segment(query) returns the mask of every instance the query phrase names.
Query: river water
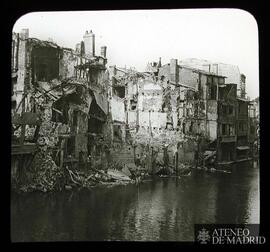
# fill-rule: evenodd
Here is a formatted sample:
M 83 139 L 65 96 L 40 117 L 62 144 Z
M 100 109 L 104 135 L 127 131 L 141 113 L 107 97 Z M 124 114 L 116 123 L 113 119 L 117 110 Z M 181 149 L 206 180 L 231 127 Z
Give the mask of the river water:
M 68 191 L 55 193 L 33 193 L 18 195 L 11 194 L 11 241 L 107 241 L 111 240 L 146 241 L 194 241 L 194 224 L 215 223 L 228 223 L 232 224 L 245 223 L 259 223 L 259 169 L 240 164 L 232 174 L 209 173 L 202 171 L 193 173 L 190 177 L 176 178 L 158 178 L 151 181 L 147 181 L 137 186 L 133 184 L 124 186 L 116 186 L 109 188 L 95 188 L 91 190 L 83 190 L 75 192 Z

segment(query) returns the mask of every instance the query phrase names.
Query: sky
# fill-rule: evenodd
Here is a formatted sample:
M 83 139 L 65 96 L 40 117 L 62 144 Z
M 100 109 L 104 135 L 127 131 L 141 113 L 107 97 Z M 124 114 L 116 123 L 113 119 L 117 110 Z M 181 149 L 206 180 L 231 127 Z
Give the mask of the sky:
M 34 12 L 26 14 L 18 19 L 14 25 L 13 31 L 18 32 L 24 28 L 29 28 L 29 37 L 33 37 L 43 40 L 51 39 L 60 46 L 75 49 L 75 45 L 82 40 L 86 30 L 92 30 L 96 38 L 96 54 L 100 56 L 100 46 L 107 45 L 107 51 L 108 65 L 116 65 L 120 67 L 134 67 L 139 71 L 144 71 L 148 62 L 158 61 L 160 56 L 163 64 L 167 64 L 172 57 L 181 60 L 188 58 L 195 58 L 230 64 L 238 65 L 240 72 L 246 74 L 246 87 L 247 95 L 252 99 L 259 96 L 259 65 L 258 30 L 255 18 L 248 12 L 238 9 L 173 9 L 165 10 L 141 10 L 107 11 Z

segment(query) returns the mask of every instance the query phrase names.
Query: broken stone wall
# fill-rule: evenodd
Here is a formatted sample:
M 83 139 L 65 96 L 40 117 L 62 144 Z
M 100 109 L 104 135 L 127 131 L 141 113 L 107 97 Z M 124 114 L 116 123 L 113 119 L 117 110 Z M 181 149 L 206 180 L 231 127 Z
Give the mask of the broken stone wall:
M 59 68 L 59 75 L 60 75 L 62 79 L 73 77 L 75 76 L 75 66 L 78 65 L 79 60 L 80 60 L 78 56 L 73 53 L 72 51 L 66 50 L 62 50 L 60 55 Z

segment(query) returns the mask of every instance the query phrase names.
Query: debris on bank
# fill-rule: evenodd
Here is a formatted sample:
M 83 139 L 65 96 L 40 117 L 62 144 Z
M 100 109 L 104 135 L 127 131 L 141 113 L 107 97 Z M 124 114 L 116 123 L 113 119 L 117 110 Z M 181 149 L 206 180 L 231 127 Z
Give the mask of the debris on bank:
M 29 180 L 22 185 L 17 185 L 14 189 L 20 192 L 28 192 L 39 191 L 44 192 L 68 190 L 87 188 L 92 188 L 98 185 L 112 186 L 115 185 L 124 185 L 141 182 L 148 174 L 139 167 L 133 167 L 129 169 L 126 164 L 121 170 L 115 169 L 115 165 L 111 164 L 113 169 L 104 170 L 91 167 L 80 169 L 75 169 L 66 165 L 61 168 L 56 165 L 52 158 L 51 153 L 48 149 L 44 149 L 40 148 L 38 152 L 35 156 L 31 166 L 31 174 Z

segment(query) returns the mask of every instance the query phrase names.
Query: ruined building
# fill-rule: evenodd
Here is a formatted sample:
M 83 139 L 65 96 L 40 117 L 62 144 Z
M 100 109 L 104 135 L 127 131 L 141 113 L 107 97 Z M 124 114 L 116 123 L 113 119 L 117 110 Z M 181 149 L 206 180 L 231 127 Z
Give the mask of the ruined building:
M 157 156 L 161 156 L 165 147 L 169 155 L 169 162 L 172 167 L 177 166 L 177 162 L 185 162 L 194 164 L 199 148 L 206 144 L 205 139 L 212 141 L 216 140 L 217 136 L 218 121 L 217 114 L 217 85 L 223 85 L 225 77 L 204 71 L 178 65 L 177 60 L 173 59 L 169 64 L 161 65 L 161 62 L 157 63 L 152 63 L 147 66 L 147 71 L 142 73 L 134 72 L 125 72 L 121 69 L 114 67 L 112 71 L 113 80 L 116 79 L 112 86 L 117 90 L 116 95 L 121 98 L 126 111 L 123 113 L 122 122 L 126 121 L 127 131 L 131 138 L 136 142 L 144 143 L 147 146 L 156 147 Z M 198 141 L 202 142 L 198 148 Z M 139 155 L 140 158 L 144 150 Z
M 202 164 L 209 164 L 219 169 L 224 169 L 234 162 L 248 160 L 250 154 L 249 137 L 247 133 L 248 123 L 247 107 L 248 102 L 245 98 L 237 96 L 238 84 L 226 82 L 226 76 L 185 65 L 179 65 L 177 59 L 172 59 L 169 63 L 162 65 L 160 58 L 159 62 L 148 63 L 146 71 L 141 73 L 113 66 L 110 71 L 113 94 L 113 100 L 118 100 L 117 110 L 121 116 L 119 127 L 121 131 L 122 141 L 131 140 L 157 149 L 157 157 L 165 146 L 169 154 L 171 167 L 177 166 L 177 162 L 181 163 Z M 136 154 L 136 147 L 134 154 L 141 158 L 147 149 L 143 148 Z
M 179 62 L 180 65 L 188 66 L 191 67 L 209 72 L 213 72 L 219 75 L 221 75 L 226 76 L 225 83 L 226 84 L 230 84 L 232 83 L 237 85 L 237 96 L 244 98 L 245 98 L 246 92 L 246 86 L 245 79 L 246 79 L 245 75 L 241 73 L 239 67 L 236 65 L 229 64 L 218 62 L 214 62 L 207 60 L 200 59 L 194 58 L 187 58 L 189 59 L 184 59 Z
M 107 126 L 108 103 L 107 91 L 108 83 L 108 75 L 106 71 L 107 58 L 106 57 L 106 46 L 101 47 L 100 55 L 96 55 L 95 48 L 95 38 L 93 33 L 87 31 L 83 37 L 83 41 L 76 45 L 76 49 L 64 48 L 50 41 L 43 41 L 33 38 L 29 38 L 29 32 L 25 28 L 20 34 L 14 33 L 12 43 L 12 84 L 13 90 L 12 99 L 13 105 L 12 116 L 15 133 L 13 136 L 13 151 L 16 147 L 17 152 L 23 152 L 27 145 L 36 141 L 38 135 L 41 142 L 42 131 L 40 114 L 57 129 L 57 145 L 54 146 L 56 159 L 61 166 L 66 162 L 75 162 L 80 161 L 85 162 L 89 155 L 100 160 L 102 154 L 101 145 L 103 146 L 106 139 Z M 36 138 L 27 139 L 27 132 Z M 48 133 L 44 134 L 44 141 L 48 141 Z
M 18 157 L 22 153 L 33 153 L 37 145 L 51 145 L 54 159 L 59 166 L 88 163 L 93 166 L 107 167 L 112 161 L 120 163 L 140 166 L 150 173 L 156 173 L 159 167 L 166 166 L 167 170 L 176 169 L 183 163 L 195 166 L 208 166 L 220 169 L 229 168 L 232 163 L 249 159 L 256 139 L 256 121 L 249 116 L 254 106 L 245 97 L 245 76 L 236 69 L 220 63 L 216 65 L 199 63 L 187 64 L 179 63 L 177 59 L 171 59 L 169 63 L 153 62 L 149 63 L 144 72 L 113 66 L 107 67 L 106 46 L 100 47 L 100 56 L 96 53 L 94 33 L 86 31 L 81 42 L 76 44 L 75 50 L 61 47 L 51 41 L 43 41 L 30 37 L 26 28 L 20 34 L 14 33 L 12 43 L 12 96 L 13 154 Z

